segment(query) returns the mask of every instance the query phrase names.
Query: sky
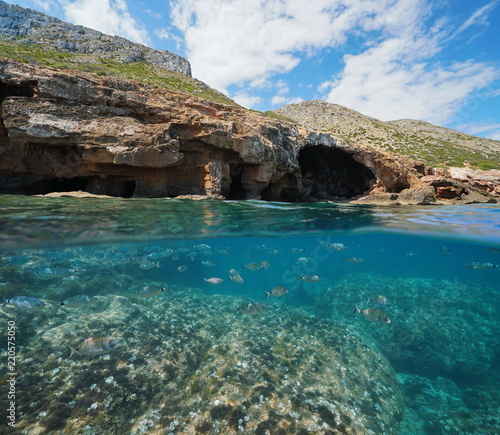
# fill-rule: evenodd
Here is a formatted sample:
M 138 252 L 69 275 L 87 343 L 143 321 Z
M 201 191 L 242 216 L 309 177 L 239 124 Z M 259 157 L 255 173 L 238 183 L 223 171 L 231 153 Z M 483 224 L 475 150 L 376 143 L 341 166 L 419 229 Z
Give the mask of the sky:
M 129 39 L 156 49 L 167 50 L 187 58 L 191 64 L 193 76 L 224 93 L 245 107 L 262 111 L 277 109 L 283 105 L 316 99 L 342 105 L 383 121 L 407 118 L 417 119 L 483 137 L 500 140 L 500 0 L 141 0 L 8 0 L 7 2 L 34 9 L 63 20 Z

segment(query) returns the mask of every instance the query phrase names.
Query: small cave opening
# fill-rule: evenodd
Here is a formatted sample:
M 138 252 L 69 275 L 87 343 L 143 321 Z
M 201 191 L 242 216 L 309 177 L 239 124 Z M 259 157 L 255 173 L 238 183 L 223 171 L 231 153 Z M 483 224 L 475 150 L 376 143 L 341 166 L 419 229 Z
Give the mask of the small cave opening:
M 298 202 L 299 192 L 297 178 L 291 174 L 286 174 L 276 181 L 269 184 L 266 188 L 262 190 L 261 195 L 261 199 L 267 201 L 294 202 Z
M 38 86 L 38 82 L 34 80 L 30 81 L 25 81 L 14 85 L 5 83 L 0 80 L 0 103 L 2 103 L 5 98 L 9 96 L 13 96 L 34 97 L 36 88 Z
M 88 180 L 82 177 L 67 178 L 59 177 L 54 178 L 44 179 L 27 185 L 21 189 L 21 193 L 31 195 L 43 195 L 54 192 L 66 192 L 82 190 L 83 191 L 87 188 Z
M 129 180 L 124 182 L 123 195 L 124 198 L 131 198 L 133 195 L 135 191 L 136 187 L 136 181 L 132 180 Z
M 244 199 L 246 195 L 246 191 L 244 187 L 242 182 L 244 169 L 240 164 L 231 164 L 230 167 L 230 181 L 231 179 L 229 191 L 227 199 L 234 200 Z
M 375 179 L 374 174 L 366 167 L 355 160 L 352 155 L 340 149 L 319 145 L 305 147 L 299 152 L 298 159 L 299 165 L 302 175 L 302 181 L 304 192 L 307 197 L 316 199 L 343 198 L 351 198 L 362 194 L 370 189 L 370 182 Z

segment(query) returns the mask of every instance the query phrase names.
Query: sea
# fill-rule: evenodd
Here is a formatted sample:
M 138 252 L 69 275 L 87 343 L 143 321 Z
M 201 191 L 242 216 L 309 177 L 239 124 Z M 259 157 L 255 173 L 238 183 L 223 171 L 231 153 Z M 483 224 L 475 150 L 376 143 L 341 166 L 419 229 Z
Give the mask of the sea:
M 326 203 L 296 204 L 258 201 L 222 201 L 175 199 L 119 199 L 0 196 L 0 233 L 1 351 L 0 396 L 1 434 L 255 434 L 259 435 L 314 434 L 500 434 L 500 206 L 493 204 L 436 206 L 386 207 Z

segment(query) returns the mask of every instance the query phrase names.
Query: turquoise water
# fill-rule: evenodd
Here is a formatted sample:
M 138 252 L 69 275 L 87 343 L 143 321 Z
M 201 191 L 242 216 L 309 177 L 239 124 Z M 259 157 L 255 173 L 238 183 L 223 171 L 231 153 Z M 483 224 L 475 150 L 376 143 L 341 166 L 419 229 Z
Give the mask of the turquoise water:
M 3 299 L 2 364 L 15 351 L 15 364 L 2 380 L 2 410 L 11 407 L 8 392 L 14 394 L 15 428 L 7 410 L 0 433 L 165 434 L 173 433 L 330 434 L 500 434 L 500 297 L 500 207 L 493 205 L 394 208 L 325 204 L 288 204 L 253 201 L 114 200 L 1 196 L 0 201 L 0 289 Z M 84 339 L 108 337 L 119 345 L 115 348 L 84 347 Z M 19 295 L 42 301 L 37 307 L 30 298 L 23 308 Z M 276 287 L 286 289 L 286 294 L 266 297 Z M 74 303 L 77 295 L 88 295 L 87 303 Z M 70 359 L 67 344 L 77 352 Z

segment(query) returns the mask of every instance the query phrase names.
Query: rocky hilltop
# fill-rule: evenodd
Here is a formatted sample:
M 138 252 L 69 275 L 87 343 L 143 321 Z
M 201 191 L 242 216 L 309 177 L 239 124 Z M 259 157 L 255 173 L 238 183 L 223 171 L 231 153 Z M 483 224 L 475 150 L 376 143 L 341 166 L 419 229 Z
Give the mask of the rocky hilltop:
M 313 100 L 284 106 L 275 112 L 297 122 L 308 129 L 325 132 L 366 147 L 391 151 L 405 155 L 422 161 L 431 166 L 449 166 L 454 167 L 473 166 L 483 169 L 500 169 L 500 141 L 481 138 L 431 124 L 426 122 L 408 119 L 385 122 L 364 115 L 358 112 L 342 106 L 321 101 Z
M 133 43 L 121 37 L 108 35 L 82 26 L 76 26 L 59 20 L 39 12 L 0 1 L 0 38 L 5 40 L 28 44 L 39 44 L 62 52 L 82 54 L 87 58 L 82 60 L 91 63 L 95 62 L 96 58 L 103 58 L 125 63 L 145 62 L 159 68 L 184 75 L 191 76 L 191 70 L 189 62 L 180 56 L 163 50 L 155 50 L 139 44 Z

